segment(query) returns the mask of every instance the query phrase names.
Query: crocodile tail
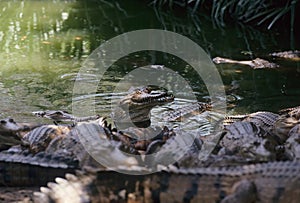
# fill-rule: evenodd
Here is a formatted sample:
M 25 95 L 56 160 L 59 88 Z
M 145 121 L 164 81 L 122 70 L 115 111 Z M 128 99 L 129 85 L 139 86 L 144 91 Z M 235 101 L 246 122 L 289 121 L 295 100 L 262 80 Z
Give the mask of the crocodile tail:
M 36 154 L 32 154 L 27 150 L 22 151 L 9 149 L 0 153 L 0 185 L 5 186 L 30 186 L 46 184 L 47 182 L 51 181 L 56 177 L 62 176 L 67 172 L 74 172 L 75 169 L 78 168 L 78 161 L 73 159 L 68 158 L 61 155 L 55 154 L 49 154 L 44 152 L 40 152 Z

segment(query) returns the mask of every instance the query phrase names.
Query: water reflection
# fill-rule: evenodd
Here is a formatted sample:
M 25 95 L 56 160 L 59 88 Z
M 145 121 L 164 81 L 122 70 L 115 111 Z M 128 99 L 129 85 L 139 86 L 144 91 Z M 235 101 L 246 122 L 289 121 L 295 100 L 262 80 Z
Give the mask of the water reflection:
M 204 16 L 191 16 L 187 14 L 172 14 L 166 11 L 153 9 L 142 1 L 125 0 L 121 1 L 87 1 L 63 0 L 41 1 L 32 0 L 24 1 L 6 1 L 0 1 L 0 90 L 2 94 L 0 104 L 0 111 L 3 117 L 16 114 L 29 119 L 28 112 L 44 109 L 61 109 L 70 110 L 73 84 L 82 61 L 103 42 L 119 34 L 133 30 L 150 28 L 165 29 L 185 35 L 195 41 L 211 56 L 220 56 L 239 59 L 250 59 L 257 56 L 266 57 L 268 53 L 278 50 L 289 49 L 289 41 L 282 36 L 271 32 L 260 32 L 249 27 L 237 26 L 231 26 L 224 29 L 217 28 Z M 241 98 L 235 103 L 237 112 L 247 112 L 255 110 L 275 110 L 279 108 L 300 104 L 299 63 L 277 61 L 280 65 L 279 70 L 252 70 L 248 68 L 234 65 L 218 65 L 224 84 L 230 88 L 233 80 L 240 86 L 234 92 L 226 91 L 231 96 Z M 199 100 L 207 98 L 206 87 L 190 66 L 174 56 L 149 51 L 132 54 L 123 58 L 111 67 L 99 85 L 99 90 L 96 94 L 102 98 L 97 101 L 98 111 L 106 111 L 106 99 L 112 97 L 111 93 L 116 83 L 134 68 L 151 64 L 163 64 L 177 72 L 188 80 Z M 96 79 L 92 72 L 86 75 L 79 76 L 78 79 L 94 81 Z

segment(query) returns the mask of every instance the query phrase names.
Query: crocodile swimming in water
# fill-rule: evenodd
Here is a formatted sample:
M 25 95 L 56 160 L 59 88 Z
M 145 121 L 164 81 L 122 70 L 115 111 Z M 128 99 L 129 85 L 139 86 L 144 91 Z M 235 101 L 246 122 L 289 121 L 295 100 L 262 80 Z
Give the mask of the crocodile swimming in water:
M 234 60 L 226 58 L 218 57 L 213 58 L 213 60 L 214 64 L 220 64 L 225 63 L 234 64 L 247 65 L 253 68 L 254 69 L 272 68 L 276 68 L 279 66 L 276 64 L 263 59 L 257 58 L 256 58 L 252 60 L 242 61 Z
M 291 51 L 275 52 L 270 54 L 270 56 L 279 58 L 291 60 L 296 61 L 300 61 L 300 51 L 296 50 L 292 51 Z
M 122 98 L 112 113 L 112 117 L 117 127 L 128 127 L 133 126 L 144 128 L 151 126 L 151 117 L 150 112 L 153 107 L 171 102 L 174 100 L 174 96 L 166 91 L 165 89 L 154 86 L 146 86 L 148 87 L 134 88 L 129 90 L 129 94 Z
M 247 65 L 253 68 L 254 69 L 272 68 L 276 68 L 280 66 L 275 63 L 271 62 L 270 62 L 267 60 L 259 58 L 256 58 L 252 60 L 235 60 L 227 58 L 220 57 L 216 57 L 212 59 L 215 64 L 223 64 L 221 63 L 234 64 Z M 273 57 L 274 58 L 284 59 L 298 62 L 299 60 L 300 62 L 300 51 L 296 50 L 292 51 L 287 51 L 270 53 L 269 56 Z
M 78 117 L 74 116 L 66 111 L 56 110 L 47 110 L 45 111 L 38 111 L 32 112 L 35 116 L 47 118 L 53 120 L 54 124 L 56 124 L 56 126 L 59 122 L 66 121 L 80 122 L 84 121 L 95 120 L 101 117 L 99 115 L 83 117 Z

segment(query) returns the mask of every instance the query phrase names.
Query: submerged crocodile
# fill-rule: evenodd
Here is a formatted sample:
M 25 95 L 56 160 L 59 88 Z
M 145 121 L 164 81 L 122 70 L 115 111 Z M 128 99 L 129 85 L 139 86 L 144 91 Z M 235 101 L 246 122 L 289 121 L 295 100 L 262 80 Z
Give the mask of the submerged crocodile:
M 276 64 L 263 59 L 257 58 L 256 58 L 252 60 L 242 61 L 234 60 L 226 58 L 218 57 L 213 58 L 213 60 L 215 64 L 227 63 L 236 64 L 247 65 L 253 68 L 254 69 L 272 68 L 276 68 L 279 66 Z
M 38 111 L 32 112 L 35 116 L 47 118 L 53 120 L 54 124 L 56 124 L 56 126 L 59 122 L 66 121 L 80 122 L 92 120 L 95 120 L 101 117 L 99 115 L 83 117 L 76 117 L 66 111 L 56 110 L 47 110 L 45 111 Z
M 275 52 L 270 54 L 270 56 L 271 56 L 279 58 L 287 59 L 296 61 L 300 61 L 300 51 L 296 50 L 292 51 L 291 51 Z
M 227 58 L 220 57 L 216 57 L 212 59 L 215 64 L 220 64 L 225 63 L 234 64 L 247 65 L 253 68 L 253 69 L 272 68 L 276 68 L 280 66 L 276 64 L 260 58 L 256 58 L 252 60 L 242 60 L 244 61 L 235 60 Z M 292 51 L 275 52 L 268 55 L 271 56 L 273 56 L 272 57 L 284 59 L 296 61 L 300 61 L 300 51 L 296 50 Z

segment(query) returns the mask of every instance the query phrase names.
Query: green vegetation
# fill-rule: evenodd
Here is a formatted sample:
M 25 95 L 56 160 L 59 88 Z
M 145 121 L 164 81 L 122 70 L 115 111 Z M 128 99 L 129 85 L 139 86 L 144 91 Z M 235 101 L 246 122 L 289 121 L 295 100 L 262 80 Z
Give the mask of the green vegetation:
M 295 18 L 296 20 L 295 12 L 297 5 L 299 8 L 299 0 L 286 0 L 284 1 L 266 0 L 202 0 L 152 0 L 152 4 L 160 8 L 167 7 L 171 8 L 178 7 L 184 7 L 189 13 L 196 14 L 202 12 L 209 12 L 214 23 L 219 26 L 223 27 L 228 22 L 233 20 L 237 22 L 254 24 L 259 26 L 262 25 L 266 26 L 267 29 L 271 29 L 275 23 L 281 20 L 285 22 L 289 21 L 290 27 L 291 32 L 293 32 L 295 25 Z

